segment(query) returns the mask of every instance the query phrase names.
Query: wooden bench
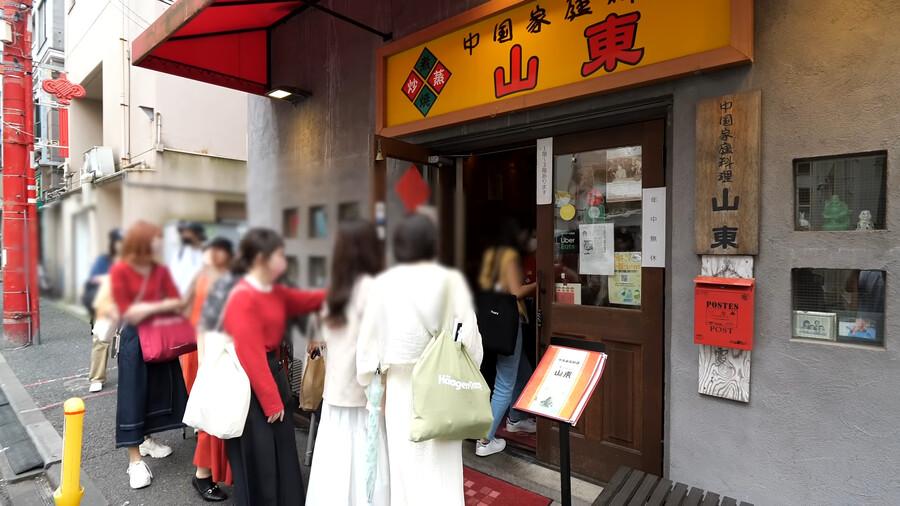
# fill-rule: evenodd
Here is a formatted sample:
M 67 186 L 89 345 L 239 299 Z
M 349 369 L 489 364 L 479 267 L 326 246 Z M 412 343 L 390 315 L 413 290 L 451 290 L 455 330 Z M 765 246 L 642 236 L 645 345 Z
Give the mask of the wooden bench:
M 680 483 L 676 483 L 660 477 L 624 466 L 619 468 L 603 491 L 593 503 L 593 506 L 734 506 L 752 506 L 752 504 L 737 501 L 729 497 L 720 497 L 720 495 Z

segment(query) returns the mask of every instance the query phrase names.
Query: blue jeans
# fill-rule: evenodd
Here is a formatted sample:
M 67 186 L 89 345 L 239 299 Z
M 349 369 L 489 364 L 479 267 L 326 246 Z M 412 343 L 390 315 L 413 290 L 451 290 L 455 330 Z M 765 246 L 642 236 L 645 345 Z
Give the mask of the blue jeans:
M 516 345 L 513 354 L 508 356 L 498 355 L 497 360 L 494 389 L 491 399 L 491 405 L 493 417 L 493 423 L 487 437 L 488 441 L 494 439 L 499 426 L 510 407 L 513 400 L 513 395 L 516 385 L 522 351 L 522 343 L 523 339 L 522 326 L 520 321 Z
M 513 404 L 520 397 L 528 381 L 531 377 L 534 371 L 523 350 L 520 357 L 516 382 L 511 401 Z M 508 415 L 509 421 L 515 423 L 531 417 L 532 415 L 515 409 L 510 407 Z

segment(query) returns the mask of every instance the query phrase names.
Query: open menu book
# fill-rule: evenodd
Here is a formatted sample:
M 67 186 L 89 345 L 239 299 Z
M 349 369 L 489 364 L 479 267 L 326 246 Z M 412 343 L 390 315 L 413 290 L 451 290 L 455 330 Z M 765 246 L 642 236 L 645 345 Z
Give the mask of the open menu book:
M 605 353 L 551 345 L 545 353 L 514 407 L 519 410 L 575 425 L 579 419 L 598 384 L 604 370 L 607 357 Z

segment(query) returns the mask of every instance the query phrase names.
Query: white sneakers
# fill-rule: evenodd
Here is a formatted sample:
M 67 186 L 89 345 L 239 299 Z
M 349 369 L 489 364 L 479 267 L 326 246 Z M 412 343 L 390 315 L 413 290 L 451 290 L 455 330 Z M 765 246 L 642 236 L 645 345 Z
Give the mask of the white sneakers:
M 153 477 L 149 468 L 145 462 L 141 460 L 142 461 L 132 462 L 129 466 L 127 472 L 130 478 L 130 485 L 132 489 L 139 489 L 144 488 L 150 485 Z
M 506 442 L 504 439 L 496 438 L 486 443 L 479 441 L 477 442 L 475 451 L 477 456 L 481 457 L 485 457 L 502 452 L 506 447 Z
M 158 459 L 164 458 L 172 454 L 172 448 L 158 442 L 151 438 L 147 438 L 139 447 L 139 449 L 141 456 L 149 456 Z
M 127 472 L 130 479 L 130 485 L 132 489 L 140 489 L 150 486 L 153 476 L 149 468 L 145 462 L 142 460 L 130 463 Z M 158 442 L 151 438 L 146 438 L 139 448 L 141 456 L 149 456 L 153 458 L 164 458 L 172 454 L 172 448 Z
M 103 387 L 103 383 L 99 382 L 92 382 L 90 383 L 89 392 L 92 393 L 96 393 L 101 391 Z
M 506 427 L 507 432 L 514 433 L 527 433 L 531 434 L 536 433 L 537 428 L 535 419 L 531 418 L 526 418 L 517 422 L 514 422 L 507 420 Z

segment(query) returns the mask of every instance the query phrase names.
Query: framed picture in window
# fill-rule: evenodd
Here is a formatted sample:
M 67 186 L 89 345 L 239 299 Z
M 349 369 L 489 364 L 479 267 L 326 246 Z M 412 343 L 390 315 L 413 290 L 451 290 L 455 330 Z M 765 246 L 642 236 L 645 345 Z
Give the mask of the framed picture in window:
M 835 339 L 836 322 L 837 316 L 835 313 L 830 313 L 806 311 L 794 311 L 794 336 L 800 338 L 827 340 L 834 341 Z

